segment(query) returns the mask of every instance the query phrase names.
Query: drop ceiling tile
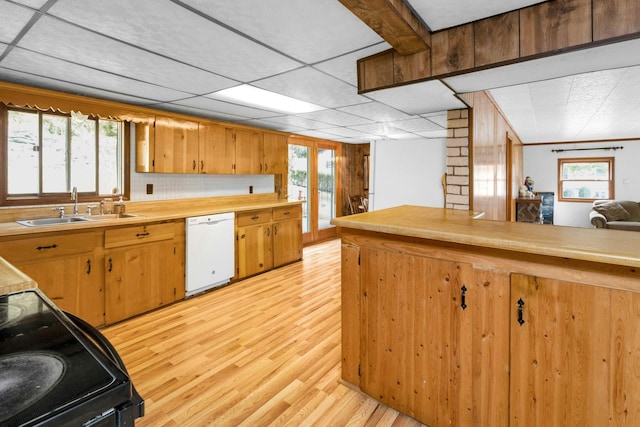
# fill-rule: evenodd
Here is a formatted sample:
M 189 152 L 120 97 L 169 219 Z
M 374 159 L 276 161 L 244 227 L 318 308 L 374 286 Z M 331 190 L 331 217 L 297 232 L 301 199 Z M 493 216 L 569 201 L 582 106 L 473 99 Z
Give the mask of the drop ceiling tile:
M 299 135 L 307 136 L 315 138 L 330 140 L 335 140 L 337 135 L 325 132 L 313 130 L 307 130 L 300 132 Z
M 108 2 L 97 0 L 84 1 L 81 8 L 75 0 L 58 0 L 50 10 L 51 14 L 114 38 L 156 53 L 163 56 L 186 63 L 223 76 L 244 82 L 251 81 L 299 67 L 300 63 L 244 37 L 168 0 L 161 0 L 137 2 L 133 8 L 129 0 L 112 0 Z
M 8 44 L 12 42 L 22 29 L 34 15 L 34 12 L 26 8 L 4 1 L 0 1 L 0 41 Z
M 12 0 L 16 3 L 22 4 L 32 8 L 35 9 L 39 9 L 46 4 L 48 0 Z
M 130 79 L 98 70 L 70 63 L 51 57 L 16 48 L 10 52 L 1 64 L 8 68 L 49 78 L 86 87 L 91 87 L 101 90 L 161 101 L 167 101 L 191 96 L 186 93 Z
M 439 112 L 429 113 L 421 115 L 421 116 L 443 128 L 447 128 L 448 115 L 447 111 L 441 111 Z
M 306 64 L 310 64 L 332 58 L 354 50 L 380 42 L 381 38 L 372 30 L 341 4 L 334 0 L 301 1 L 297 0 L 236 0 L 232 2 L 225 0 L 182 0 L 187 4 L 257 40 Z
M 0 80 L 25 85 L 63 92 L 78 94 L 78 95 L 91 97 L 136 105 L 149 106 L 157 101 L 104 90 L 92 87 L 86 87 L 64 81 L 57 80 L 42 76 L 0 67 Z
M 387 105 L 376 102 L 370 102 L 372 103 L 363 104 L 340 108 L 339 111 L 352 114 L 360 117 L 367 118 L 377 122 L 388 122 L 398 120 L 412 119 L 412 116 Z
M 349 128 L 339 127 L 324 129 L 321 131 L 342 137 L 368 139 L 375 138 L 377 135 L 366 134 L 362 132 Z
M 242 123 L 247 125 L 256 127 L 269 129 L 292 133 L 298 133 L 305 130 L 305 128 L 293 126 L 289 124 L 283 123 L 279 123 L 272 121 L 272 119 L 267 120 L 261 119 L 256 119 L 252 120 L 248 120 Z
M 400 132 L 400 130 L 392 126 L 388 123 L 372 123 L 372 124 L 353 126 L 349 128 L 365 133 L 377 136 L 378 137 L 382 137 Z
M 60 58 L 71 62 L 84 64 L 88 67 L 109 72 L 153 84 L 197 94 L 206 93 L 236 85 L 234 81 L 136 48 L 49 17 L 42 17 L 19 43 L 20 47 Z
M 361 59 L 389 49 L 392 47 L 387 43 L 383 42 L 370 47 L 358 50 L 320 63 L 314 64 L 314 68 L 318 69 L 357 88 L 358 84 L 357 73 L 357 60 Z
M 333 127 L 333 125 L 318 121 L 309 119 L 295 115 L 287 115 L 283 116 L 272 117 L 265 120 L 271 122 L 277 123 L 288 126 L 301 128 L 313 130 Z
M 446 129 L 441 129 L 443 130 L 438 130 L 422 132 L 416 132 L 417 135 L 430 139 L 440 139 L 445 138 L 447 137 L 447 133 Z
M 447 78 L 442 80 L 458 93 L 464 93 L 510 86 L 568 76 L 583 73 L 640 65 L 640 55 L 630 55 L 629 52 L 640 52 L 640 38 L 628 41 L 542 58 Z
M 297 116 L 313 120 L 330 124 L 336 126 L 352 126 L 372 123 L 372 120 L 360 117 L 337 110 L 322 110 L 314 112 L 300 114 Z
M 174 101 L 175 104 L 206 110 L 216 111 L 252 119 L 270 117 L 274 116 L 276 113 L 269 111 L 221 101 L 204 96 L 201 96 Z
M 394 127 L 405 131 L 412 132 L 422 132 L 438 130 L 442 130 L 442 126 L 440 126 L 430 121 L 425 118 L 416 118 L 407 120 L 390 122 L 389 124 Z
M 239 123 L 245 120 L 245 117 L 227 113 L 225 112 L 208 110 L 170 103 L 162 103 L 153 105 L 153 108 L 155 108 L 166 111 L 180 113 L 190 115 L 195 117 L 199 117 L 235 123 Z
M 305 67 L 298 69 L 252 83 L 257 87 L 288 96 L 328 108 L 333 108 L 370 102 L 370 100 L 362 96 L 357 94 L 357 88 L 324 73 L 309 67 Z
M 372 98 L 409 114 L 422 114 L 451 109 L 466 108 L 465 104 L 455 97 L 452 91 L 439 81 L 433 80 L 424 82 L 381 90 L 369 93 L 366 95 Z

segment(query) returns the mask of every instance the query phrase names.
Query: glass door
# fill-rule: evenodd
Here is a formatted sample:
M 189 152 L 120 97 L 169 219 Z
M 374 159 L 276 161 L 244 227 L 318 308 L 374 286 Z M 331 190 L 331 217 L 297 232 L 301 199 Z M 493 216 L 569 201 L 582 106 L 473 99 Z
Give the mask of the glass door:
M 292 137 L 289 146 L 289 158 L 288 183 L 289 201 L 303 201 L 303 242 L 306 244 L 336 236 L 336 228 L 329 223 L 336 215 L 337 208 L 339 204 L 337 186 L 337 161 L 340 144 L 327 141 L 321 141 Z

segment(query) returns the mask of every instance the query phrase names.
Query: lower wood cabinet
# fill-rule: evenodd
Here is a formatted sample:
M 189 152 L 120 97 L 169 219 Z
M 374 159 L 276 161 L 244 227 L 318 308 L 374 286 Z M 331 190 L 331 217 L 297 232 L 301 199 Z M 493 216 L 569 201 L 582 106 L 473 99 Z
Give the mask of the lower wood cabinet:
M 528 273 L 542 266 L 499 252 L 492 255 L 461 247 L 424 243 L 408 238 L 385 238 L 383 234 L 360 232 L 352 233 L 342 231 L 342 378 L 376 399 L 430 426 L 485 426 L 560 427 L 572 425 L 593 426 L 640 426 L 640 293 L 623 288 L 615 288 L 601 276 L 598 283 L 578 283 L 560 277 L 587 277 L 578 269 L 566 272 L 561 268 L 552 269 L 549 278 Z M 636 270 L 617 269 L 615 273 L 637 283 Z
M 184 242 L 176 239 L 176 228 L 179 236 L 184 235 L 184 224 L 165 223 L 110 229 L 105 230 L 105 246 L 108 250 L 104 254 L 104 262 L 106 299 L 106 322 L 110 324 L 173 302 L 184 297 Z
M 241 212 L 236 215 L 236 279 L 241 279 L 302 259 L 302 241 L 301 204 L 291 206 L 253 211 Z
M 587 426 L 640 426 L 640 294 L 632 292 L 514 273 L 512 277 L 511 305 L 513 322 L 511 328 L 511 378 L 510 425 L 515 426 L 563 427 L 569 424 Z
M 105 324 L 104 312 L 105 308 L 104 303 L 102 257 L 100 252 L 101 242 L 101 232 L 82 232 L 78 233 L 50 233 L 34 236 L 8 239 L 0 242 L 0 255 L 38 283 L 39 289 L 61 309 L 75 314 L 96 327 Z
M 302 212 L 300 204 L 295 206 L 282 207 L 273 209 L 273 223 L 272 227 L 273 241 L 273 266 L 278 267 L 302 259 Z

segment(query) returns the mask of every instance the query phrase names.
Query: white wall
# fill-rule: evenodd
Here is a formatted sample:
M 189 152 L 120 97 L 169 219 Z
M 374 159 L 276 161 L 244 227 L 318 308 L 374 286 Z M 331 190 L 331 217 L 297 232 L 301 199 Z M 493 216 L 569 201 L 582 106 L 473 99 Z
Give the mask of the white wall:
M 558 202 L 557 197 L 558 188 L 557 171 L 559 158 L 610 157 L 615 157 L 615 198 L 621 200 L 629 200 L 640 201 L 640 141 L 627 141 L 623 142 L 603 142 L 595 143 L 561 144 L 530 146 L 525 145 L 523 151 L 523 168 L 524 176 L 530 176 L 535 180 L 534 191 L 550 191 L 555 193 L 554 220 L 554 225 L 560 225 L 590 228 L 589 215 L 591 208 L 591 203 L 581 202 Z M 620 150 L 568 151 L 570 152 L 553 153 L 552 149 L 577 149 L 606 147 L 621 146 L 625 148 Z
M 435 207 L 444 207 L 444 197 L 441 182 L 441 176 L 445 173 L 446 157 L 446 138 L 436 139 L 388 140 L 373 141 L 371 145 L 370 198 L 370 210 L 377 210 L 405 204 Z

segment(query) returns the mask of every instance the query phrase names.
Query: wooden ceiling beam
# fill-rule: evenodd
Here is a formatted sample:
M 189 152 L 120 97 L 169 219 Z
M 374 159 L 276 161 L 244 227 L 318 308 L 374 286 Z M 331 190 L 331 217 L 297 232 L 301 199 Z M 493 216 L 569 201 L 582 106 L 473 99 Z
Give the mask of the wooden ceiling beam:
M 409 55 L 430 49 L 431 41 L 431 33 L 403 0 L 338 0 L 349 10 L 377 33 L 394 48 L 399 55 Z

